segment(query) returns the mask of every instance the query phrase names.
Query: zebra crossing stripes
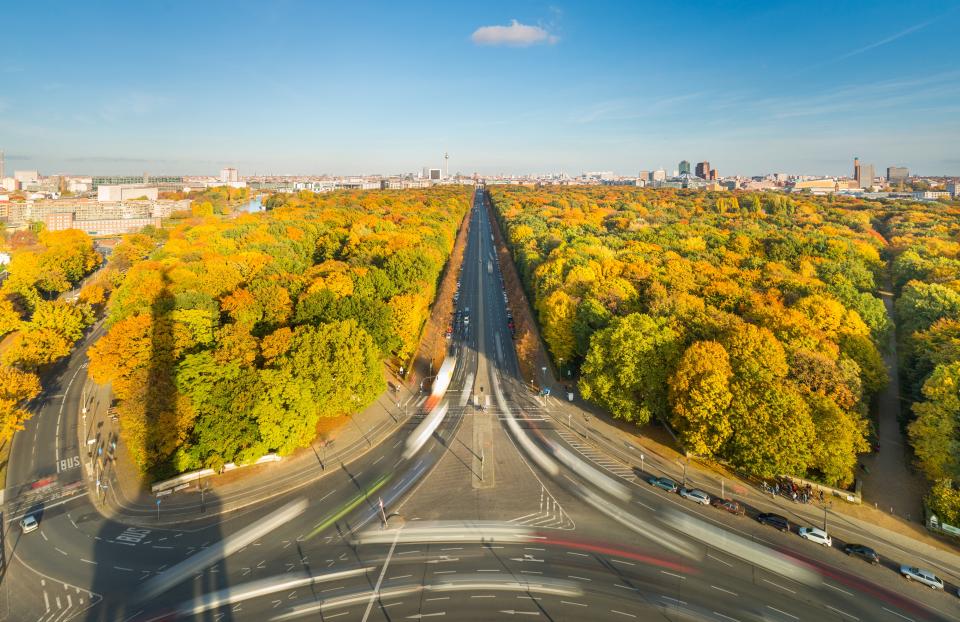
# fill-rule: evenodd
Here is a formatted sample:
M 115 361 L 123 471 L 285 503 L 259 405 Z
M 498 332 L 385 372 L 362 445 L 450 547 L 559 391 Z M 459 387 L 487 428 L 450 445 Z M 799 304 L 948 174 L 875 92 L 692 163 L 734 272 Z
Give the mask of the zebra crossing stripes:
M 636 481 L 636 476 L 633 470 L 619 462 L 614 460 L 591 445 L 584 443 L 580 437 L 569 431 L 558 427 L 554 430 L 564 441 L 592 462 L 598 465 L 609 472 L 621 478 L 631 481 Z
M 511 524 L 548 529 L 571 530 L 575 528 L 575 523 L 566 513 L 558 501 L 541 485 L 541 490 L 539 511 L 528 514 L 508 521 Z

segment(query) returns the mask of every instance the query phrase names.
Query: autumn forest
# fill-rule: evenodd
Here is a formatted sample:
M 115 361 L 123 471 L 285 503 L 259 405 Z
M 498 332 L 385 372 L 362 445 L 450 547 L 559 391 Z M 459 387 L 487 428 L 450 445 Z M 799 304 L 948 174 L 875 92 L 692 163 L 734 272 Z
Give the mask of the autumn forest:
M 691 455 L 722 462 L 753 476 L 795 475 L 845 487 L 855 479 L 858 455 L 871 450 L 877 396 L 889 380 L 883 354 L 896 342 L 903 399 L 901 423 L 912 444 L 916 463 L 932 483 L 928 501 L 947 521 L 960 522 L 960 392 L 960 211 L 955 204 L 869 201 L 853 198 L 598 187 L 493 186 L 488 192 L 553 361 L 573 374 L 583 397 L 629 423 L 668 425 Z M 288 454 L 313 440 L 320 419 L 362 410 L 384 390 L 383 361 L 408 362 L 417 349 L 442 273 L 471 200 L 471 188 L 449 186 L 425 190 L 274 194 L 266 199 L 266 214 L 230 214 L 232 194 L 198 197 L 190 214 L 124 238 L 104 260 L 86 233 L 22 230 L 5 239 L 11 259 L 0 297 L 0 330 L 5 336 L 0 373 L 1 439 L 7 439 L 29 415 L 25 407 L 40 391 L 40 377 L 103 317 L 102 335 L 89 351 L 91 378 L 112 388 L 124 440 L 141 472 L 152 478 L 254 460 L 269 452 Z
M 957 241 L 959 210 L 942 205 L 878 203 L 851 198 L 719 193 L 603 187 L 492 187 L 492 199 L 550 354 L 578 371 L 581 394 L 621 419 L 643 425 L 656 420 L 670 425 L 690 454 L 725 462 L 754 476 L 798 475 L 845 487 L 853 481 L 858 454 L 871 449 L 871 401 L 888 381 L 881 353 L 894 327 L 881 298 L 881 291 L 893 287 L 902 370 L 916 404 L 903 417 L 923 472 L 940 484 L 941 496 L 951 494 L 950 480 L 960 480 L 960 412 L 957 389 L 960 384 L 960 245 Z M 960 503 L 939 498 L 936 503 L 960 509 Z

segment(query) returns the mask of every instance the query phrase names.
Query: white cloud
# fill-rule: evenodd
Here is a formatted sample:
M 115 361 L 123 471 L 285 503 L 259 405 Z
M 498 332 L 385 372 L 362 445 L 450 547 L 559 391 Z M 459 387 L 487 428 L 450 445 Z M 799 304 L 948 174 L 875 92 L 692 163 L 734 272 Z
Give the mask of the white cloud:
M 471 36 L 472 41 L 478 45 L 524 47 L 540 44 L 554 44 L 560 39 L 541 27 L 522 24 L 516 20 L 512 20 L 510 26 L 484 26 L 477 29 Z

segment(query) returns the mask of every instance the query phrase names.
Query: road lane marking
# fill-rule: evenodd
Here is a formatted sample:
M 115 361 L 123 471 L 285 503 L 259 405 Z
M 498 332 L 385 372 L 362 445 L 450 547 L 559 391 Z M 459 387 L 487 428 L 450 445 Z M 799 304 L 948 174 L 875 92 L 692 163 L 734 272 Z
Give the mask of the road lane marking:
M 823 585 L 830 588 L 845 594 L 849 596 L 853 596 L 854 595 L 850 592 L 825 582 L 823 582 Z
M 734 596 L 738 596 L 738 594 L 736 593 L 721 587 L 715 585 L 711 585 L 711 588 Z
M 824 605 L 828 608 L 844 616 L 852 619 L 859 622 L 859 618 L 848 613 L 833 607 L 829 605 Z
M 86 558 L 81 558 L 81 561 L 92 565 L 97 565 L 98 563 L 98 562 L 85 559 Z
M 625 616 L 633 618 L 636 618 L 636 615 L 624 612 L 618 610 L 610 609 L 611 612 L 614 613 Z
M 64 551 L 58 547 L 54 547 L 58 552 L 65 556 L 69 555 Z
M 637 565 L 635 563 L 617 559 L 611 559 L 610 562 L 626 565 L 633 566 Z
M 661 574 L 663 574 L 675 577 L 679 579 L 683 580 L 687 579 L 684 576 L 670 572 L 661 570 Z
M 766 605 L 767 608 L 787 616 L 793 619 L 798 620 L 800 619 L 798 617 L 769 605 Z
M 716 557 L 711 554 L 707 554 L 708 557 L 723 564 L 724 564 L 729 567 L 732 567 L 732 564 L 722 559 Z
M 727 620 L 731 620 L 733 622 L 740 622 L 739 620 L 723 614 L 719 612 L 713 610 L 713 614 L 718 616 Z
M 130 568 L 118 566 L 114 566 L 114 570 L 115 569 L 119 571 L 132 572 L 132 569 Z
M 763 579 L 763 581 L 768 583 L 769 584 L 789 592 L 793 594 L 797 593 L 795 591 L 791 589 L 773 582 L 766 579 Z
M 899 613 L 895 611 L 889 609 L 885 607 L 882 607 L 882 609 L 890 613 L 910 622 L 915 622 L 913 619 Z
M 589 606 L 587 604 L 561 600 L 561 604 L 573 605 L 574 606 L 585 607 Z

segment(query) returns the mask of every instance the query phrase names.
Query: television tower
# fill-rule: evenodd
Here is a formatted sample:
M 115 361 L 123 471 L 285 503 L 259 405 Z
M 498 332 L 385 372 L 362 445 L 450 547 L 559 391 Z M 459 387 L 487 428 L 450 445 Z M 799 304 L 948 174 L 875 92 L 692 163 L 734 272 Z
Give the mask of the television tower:
M 447 179 L 449 178 L 449 166 L 448 168 L 449 160 L 449 155 L 446 151 L 444 154 L 444 178 Z

